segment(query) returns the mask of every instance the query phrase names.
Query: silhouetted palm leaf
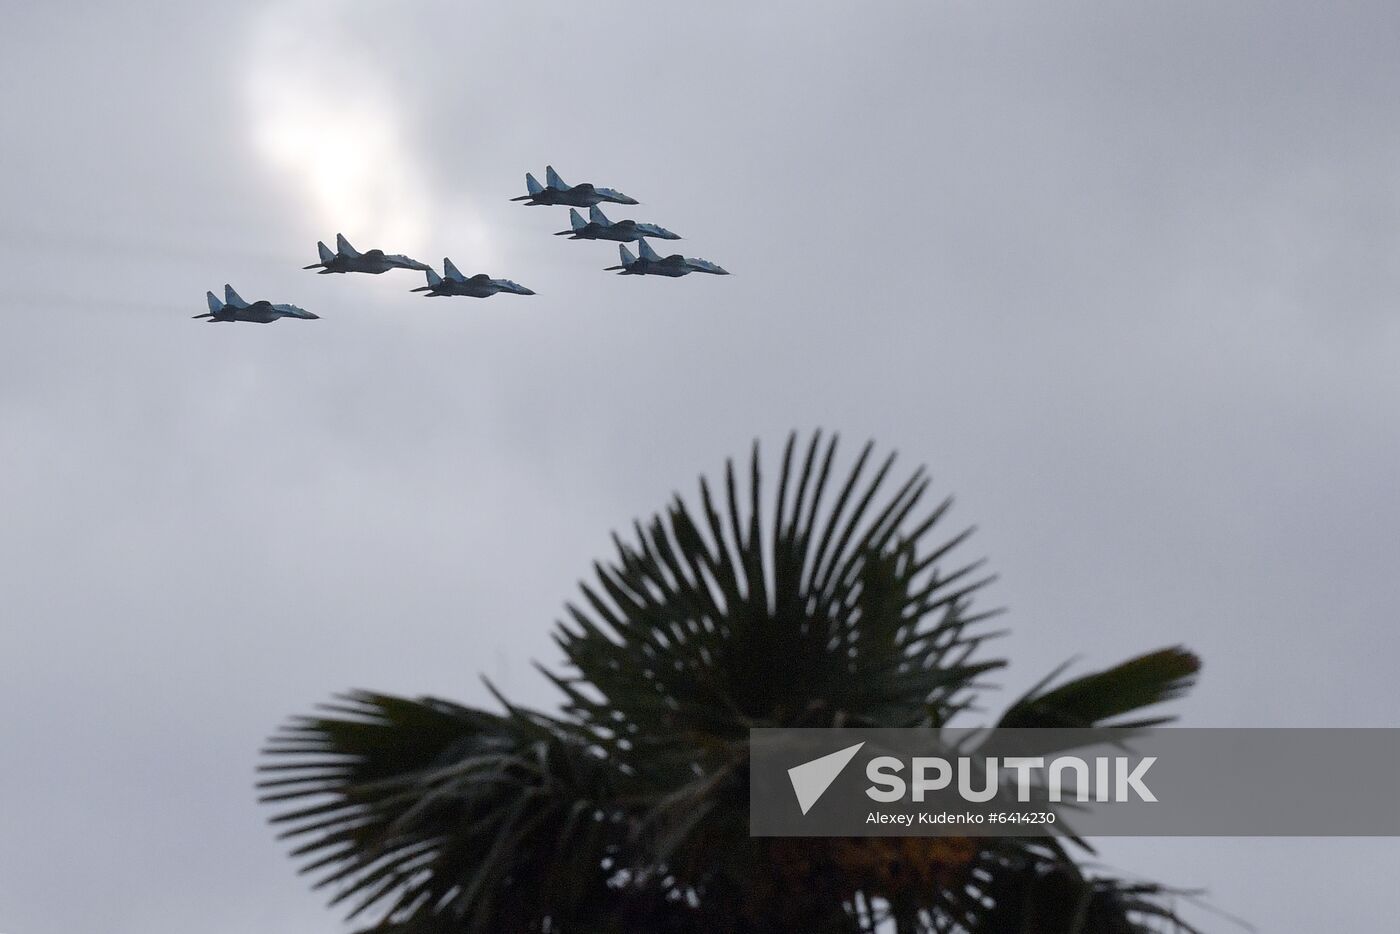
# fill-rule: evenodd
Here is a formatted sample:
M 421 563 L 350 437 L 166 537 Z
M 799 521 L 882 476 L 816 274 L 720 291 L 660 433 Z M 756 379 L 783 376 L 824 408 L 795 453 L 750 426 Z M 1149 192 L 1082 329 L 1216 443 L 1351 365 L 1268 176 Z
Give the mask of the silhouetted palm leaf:
M 358 691 L 325 708 L 325 715 L 294 720 L 271 742 L 262 788 L 267 802 L 312 800 L 273 819 L 301 842 L 293 855 L 310 859 L 302 871 L 319 873 L 318 886 L 333 887 L 333 903 L 349 905 L 351 918 L 376 905 L 387 918 L 414 921 L 405 930 L 496 931 L 530 904 L 540 916 L 571 914 L 604 892 L 609 825 L 616 820 L 608 763 L 567 730 L 545 718 L 513 711 L 503 717 L 436 700 L 413 701 Z
M 1106 670 L 1081 677 L 1048 691 L 1044 689 L 1059 672 L 1052 675 L 1016 702 L 1002 717 L 999 726 L 1010 728 L 1075 728 L 1101 726 L 1138 727 L 1155 725 L 1171 721 L 1170 716 L 1128 721 L 1114 719 L 1126 714 L 1176 698 L 1189 689 L 1200 666 L 1199 657 L 1179 646 L 1149 653 Z

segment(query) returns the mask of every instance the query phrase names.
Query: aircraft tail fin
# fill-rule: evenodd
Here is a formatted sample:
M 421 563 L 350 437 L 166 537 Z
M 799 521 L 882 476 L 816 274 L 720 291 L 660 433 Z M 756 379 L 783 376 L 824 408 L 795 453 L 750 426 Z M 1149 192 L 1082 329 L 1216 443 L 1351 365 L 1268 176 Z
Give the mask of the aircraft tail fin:
M 639 239 L 638 243 L 639 254 L 643 260 L 656 261 L 661 258 L 647 242 L 645 239 Z
M 570 220 L 572 229 L 577 230 L 587 226 L 587 223 L 575 208 L 570 208 Z
M 635 263 L 636 259 L 625 244 L 619 244 L 619 249 L 620 261 L 624 267 L 628 267 Z
M 320 259 L 324 263 L 329 263 L 333 261 L 335 257 L 334 253 L 322 242 L 318 241 L 317 246 Z
M 526 184 L 528 193 L 532 196 L 537 195 L 543 191 L 543 187 L 531 173 L 526 173 Z
M 208 307 L 210 313 L 216 315 L 223 310 L 224 306 L 211 290 L 206 293 Z
M 347 256 L 356 257 L 361 254 L 356 250 L 343 235 L 338 233 L 336 239 L 338 250 Z
M 546 179 L 548 187 L 558 190 L 566 190 L 570 187 L 565 183 L 552 166 L 547 166 L 546 171 Z
M 226 305 L 236 308 L 245 308 L 249 307 L 247 302 L 243 300 L 229 284 L 225 284 L 224 299 Z
M 448 279 L 452 279 L 461 281 L 465 281 L 466 277 L 460 272 L 450 259 L 444 257 L 444 277 Z
M 611 222 L 596 205 L 589 208 L 589 213 L 590 221 L 603 226 L 610 226 Z
M 418 287 L 411 290 L 413 292 L 431 292 L 439 286 L 443 280 L 431 267 L 425 269 L 427 285 Z

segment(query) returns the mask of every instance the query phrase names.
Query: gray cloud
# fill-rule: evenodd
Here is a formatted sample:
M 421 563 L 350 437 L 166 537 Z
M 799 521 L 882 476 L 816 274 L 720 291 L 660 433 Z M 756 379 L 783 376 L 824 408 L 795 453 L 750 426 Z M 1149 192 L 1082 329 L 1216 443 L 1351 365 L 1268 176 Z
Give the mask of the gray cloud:
M 268 934 L 335 926 L 272 842 L 250 790 L 256 748 L 281 718 L 351 685 L 485 701 L 479 671 L 529 703 L 554 700 L 527 663 L 554 659 L 547 628 L 608 536 L 760 438 L 774 446 L 791 427 L 827 426 L 927 463 L 1002 578 L 988 598 L 1009 606 L 1012 690 L 1074 653 L 1095 665 L 1168 642 L 1187 641 L 1207 658 L 1202 685 L 1179 709 L 1191 725 L 1395 725 L 1397 442 L 1397 175 L 1395 10 L 1387 5 L 962 5 L 712 4 L 692 15 L 631 2 L 600 9 L 529 6 L 314 4 L 282 19 L 276 7 L 11 5 L 0 44 L 5 340 L 0 342 L 1 682 L 10 715 L 0 727 L 0 930 L 15 934 L 255 929 Z M 393 183 L 365 194 L 365 224 L 390 226 L 398 191 L 422 224 L 398 226 L 430 253 L 529 284 L 537 298 L 427 303 L 405 294 L 412 276 L 314 278 L 298 269 L 339 223 L 255 142 L 248 88 L 278 88 L 283 66 L 289 92 L 344 97 L 349 123 L 388 114 L 392 143 L 363 148 Z M 1389 886 L 1400 852 L 1391 841 L 1111 841 L 1102 854 L 1114 866 L 1212 890 L 1211 901 L 1270 930 L 1376 929 L 1400 910 Z M 601 274 L 613 251 L 552 237 L 564 214 L 506 202 L 550 161 L 570 180 L 618 186 L 644 202 L 626 213 L 683 233 L 682 247 L 734 271 L 729 280 L 631 281 Z M 225 280 L 251 297 L 294 301 L 325 317 L 258 328 L 209 328 L 186 321 Z M 376 229 L 344 231 L 361 245 L 405 249 Z M 272 53 L 258 43 L 270 21 L 285 33 Z

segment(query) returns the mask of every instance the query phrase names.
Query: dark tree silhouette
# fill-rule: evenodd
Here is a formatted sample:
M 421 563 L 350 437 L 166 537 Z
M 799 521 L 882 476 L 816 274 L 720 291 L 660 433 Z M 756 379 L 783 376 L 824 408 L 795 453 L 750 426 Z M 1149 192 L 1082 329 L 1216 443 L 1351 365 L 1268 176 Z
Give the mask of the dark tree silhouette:
M 744 484 L 729 463 L 721 495 L 702 479 L 698 509 L 676 499 L 600 564 L 554 635 L 568 662 L 561 671 L 540 669 L 564 694 L 562 709 L 551 714 L 520 708 L 499 695 L 500 714 L 430 698 L 413 700 L 358 690 L 286 725 L 269 743 L 261 788 L 304 865 L 349 913 L 393 934 L 648 932 L 986 932 L 1053 934 L 1149 931 L 1159 922 L 1181 927 L 1160 886 L 1092 876 L 1069 850 L 1077 842 L 1034 838 L 781 839 L 748 837 L 748 731 L 755 727 L 844 725 L 938 729 L 973 703 L 981 675 L 1005 663 L 983 656 L 990 612 L 974 612 L 971 599 L 990 579 L 953 556 L 970 532 L 937 537 L 951 501 L 921 510 L 929 483 L 922 469 L 892 487 L 892 456 L 875 465 L 868 444 L 843 476 L 833 471 L 836 443 L 815 436 L 799 449 L 795 435 L 783 451 L 775 496 L 763 497 L 757 446 Z M 1182 648 L 1167 648 L 1053 687 L 1059 672 L 1008 707 L 999 724 L 1018 727 L 1121 725 L 1123 716 L 1177 696 L 1191 685 L 1199 660 Z

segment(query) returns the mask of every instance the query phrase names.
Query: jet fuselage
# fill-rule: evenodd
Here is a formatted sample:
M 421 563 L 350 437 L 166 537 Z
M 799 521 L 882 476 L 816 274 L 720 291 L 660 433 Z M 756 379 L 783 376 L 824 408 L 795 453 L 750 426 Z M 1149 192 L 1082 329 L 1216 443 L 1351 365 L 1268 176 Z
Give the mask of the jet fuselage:
M 400 255 L 387 255 L 381 250 L 375 249 L 356 256 L 349 256 L 343 253 L 338 254 L 321 264 L 321 274 L 340 273 L 365 273 L 378 275 L 395 268 L 414 269 L 426 269 L 425 265 Z
M 500 287 L 489 281 L 481 282 L 450 280 L 445 280 L 433 290 L 433 294 L 448 296 L 460 296 L 482 298 L 489 297 L 501 291 Z
M 670 277 L 682 277 L 694 271 L 690 266 L 686 264 L 683 258 L 678 255 L 658 260 L 649 260 L 641 257 L 620 271 L 622 275 L 654 275 Z
M 344 273 L 355 272 L 373 274 L 381 274 L 398 266 L 387 261 L 383 252 L 379 250 L 371 250 L 357 257 L 349 257 L 342 254 L 337 255 L 331 262 L 326 263 L 324 271 L 328 273 Z
M 274 309 L 269 301 L 261 300 L 250 304 L 245 308 L 236 308 L 232 306 L 225 305 L 220 311 L 207 316 L 211 322 L 242 322 L 266 324 L 277 320 L 284 316 Z
M 589 208 L 605 202 L 624 204 L 638 204 L 636 200 L 624 195 L 602 191 L 589 183 L 583 183 L 568 189 L 545 188 L 528 197 L 526 205 L 567 206 L 582 208 Z
M 621 221 L 608 225 L 602 225 L 591 222 L 583 227 L 570 231 L 572 239 L 605 240 L 624 243 L 640 241 L 644 236 L 660 239 L 681 239 L 678 235 L 656 228 L 652 225 L 639 225 L 633 221 Z
M 460 296 L 480 298 L 486 298 L 502 292 L 517 294 L 534 295 L 533 291 L 517 286 L 513 283 L 504 283 L 493 280 L 482 273 L 469 279 L 445 278 L 433 285 L 416 291 L 426 291 L 429 297 L 441 297 Z

